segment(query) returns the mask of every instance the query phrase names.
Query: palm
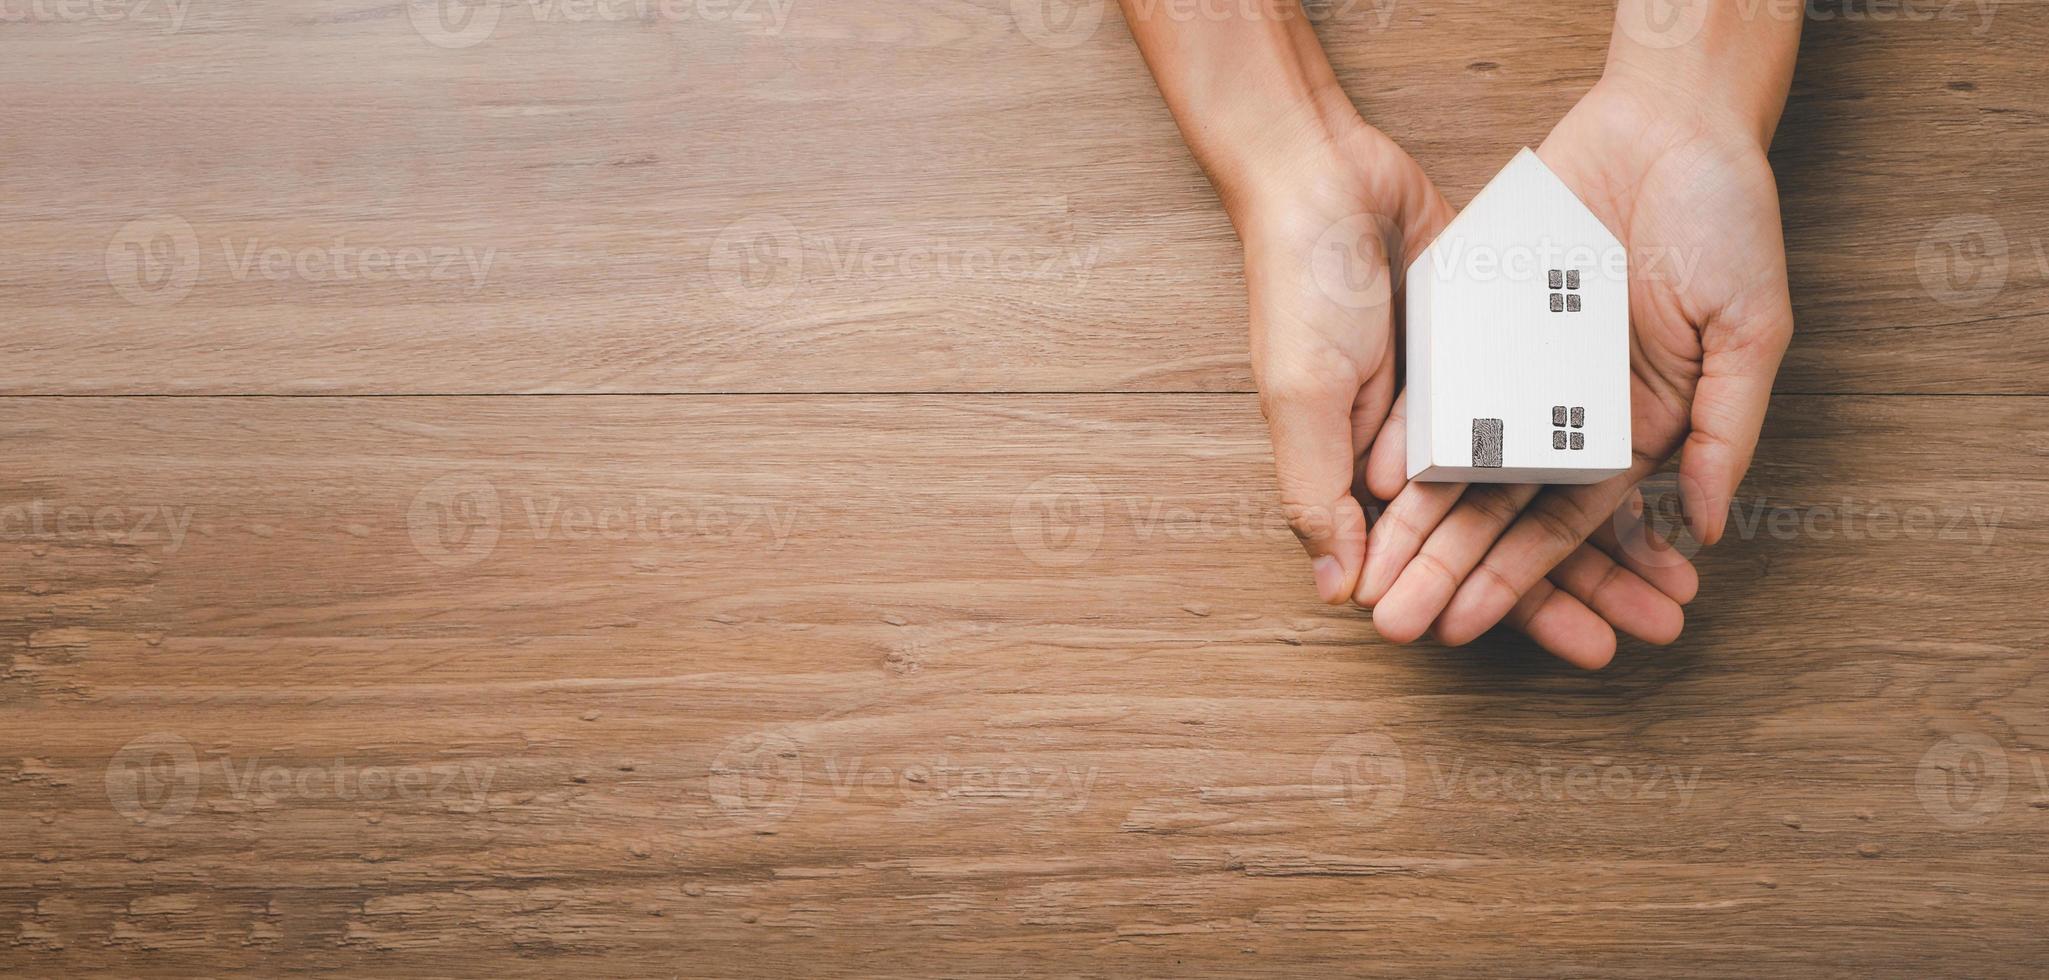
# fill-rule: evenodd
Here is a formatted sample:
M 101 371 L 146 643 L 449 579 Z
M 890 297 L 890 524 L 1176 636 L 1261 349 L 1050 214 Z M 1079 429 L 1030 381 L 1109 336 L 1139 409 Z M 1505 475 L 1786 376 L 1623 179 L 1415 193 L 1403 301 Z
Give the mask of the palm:
M 1639 454 L 1659 462 L 1671 456 L 1692 427 L 1694 397 L 1708 357 L 1742 357 L 1755 339 L 1737 328 L 1770 318 L 1787 294 L 1785 260 L 1774 181 L 1765 157 L 1754 141 L 1697 120 L 1676 119 L 1621 87 L 1597 86 L 1556 126 L 1540 151 L 1546 162 L 1625 243 L 1631 263 L 1633 445 Z
M 1269 208 L 1246 236 L 1246 271 L 1250 305 L 1253 367 L 1266 391 L 1269 378 L 1358 392 L 1353 414 L 1376 429 L 1394 396 L 1393 284 L 1404 253 L 1427 241 L 1452 215 L 1449 207 L 1412 159 L 1363 122 L 1328 158 L 1303 174 L 1273 174 L 1275 181 L 1291 185 L 1286 207 Z
M 1363 560 L 1367 521 L 1355 493 L 1356 462 L 1385 420 L 1396 390 L 1392 284 L 1402 256 L 1430 238 L 1451 216 L 1450 209 L 1411 158 L 1362 121 L 1315 152 L 1265 174 L 1269 197 L 1248 216 L 1240 216 L 1249 300 L 1253 368 L 1272 433 L 1282 501 L 1290 523 L 1316 561 L 1319 590 L 1329 602 L 1349 596 Z
M 1403 484 L 1400 430 L 1392 421 L 1372 452 L 1368 484 L 1392 501 L 1398 532 L 1379 536 L 1361 591 L 1384 635 L 1405 642 L 1429 629 L 1447 644 L 1465 643 L 1506 617 L 1526 623 L 1546 594 L 1544 580 L 1590 575 L 1585 544 L 1590 534 L 1616 553 L 1604 526 L 1639 482 L 1680 451 L 1680 488 L 1689 524 L 1702 542 L 1712 543 L 1725 524 L 1729 500 L 1747 464 L 1791 322 L 1775 186 L 1757 134 L 1604 80 L 1554 128 L 1537 153 L 1622 241 L 1631 261 L 1632 467 L 1628 473 L 1598 484 L 1564 487 Z M 1618 626 L 1648 640 L 1676 637 L 1680 613 L 1667 603 L 1637 589 L 1631 597 L 1588 595 L 1586 604 Z M 1623 540 L 1619 559 L 1683 603 L 1697 583 L 1689 568 L 1658 568 L 1643 548 Z M 1580 629 L 1547 647 L 1584 666 L 1605 662 L 1614 638 L 1597 629 Z

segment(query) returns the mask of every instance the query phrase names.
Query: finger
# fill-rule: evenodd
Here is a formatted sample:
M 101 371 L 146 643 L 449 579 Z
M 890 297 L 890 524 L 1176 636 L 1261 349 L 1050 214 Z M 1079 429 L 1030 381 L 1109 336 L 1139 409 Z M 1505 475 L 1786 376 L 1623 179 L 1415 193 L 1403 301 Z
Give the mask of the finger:
M 1698 570 L 1685 555 L 1654 533 L 1642 516 L 1642 494 L 1636 489 L 1613 517 L 1596 528 L 1589 541 L 1623 566 L 1645 580 L 1683 606 L 1696 596 L 1699 584 Z M 1372 564 L 1369 549 L 1368 568 Z
M 1366 486 L 1373 496 L 1382 500 L 1393 501 L 1400 495 L 1406 483 L 1406 391 L 1395 399 L 1394 403 L 1370 448 L 1366 466 Z
M 1317 592 L 1328 603 L 1342 602 L 1353 593 L 1364 558 L 1366 527 L 1364 511 L 1351 492 L 1353 468 L 1351 410 L 1360 387 L 1348 370 L 1326 368 L 1321 371 L 1277 372 L 1261 392 L 1261 408 L 1269 423 L 1282 507 L 1289 525 L 1309 555 Z
M 1684 614 L 1678 602 L 1592 545 L 1583 543 L 1546 576 L 1547 580 L 1579 600 L 1618 631 L 1651 643 L 1663 646 L 1677 639 L 1684 626 Z
M 1409 261 L 1422 254 L 1458 214 L 1435 185 L 1426 179 L 1405 183 L 1398 215 L 1400 252 L 1393 266 L 1396 287 L 1400 286 Z M 1420 176 L 1421 171 L 1418 167 L 1415 172 Z
M 1458 500 L 1467 486 L 1461 483 L 1419 483 L 1407 485 L 1389 502 L 1369 536 L 1364 569 L 1353 601 L 1370 608 L 1381 601 L 1389 587 Z
M 1391 278 L 1396 302 L 1392 304 L 1393 330 L 1398 333 L 1406 328 L 1403 316 L 1406 272 L 1409 261 L 1422 254 L 1456 216 L 1456 212 L 1432 183 L 1425 179 L 1405 183 L 1398 212 L 1398 250 L 1391 258 Z M 1364 470 L 1364 488 L 1373 498 L 1389 501 L 1395 500 L 1406 481 L 1405 399 L 1397 396 L 1393 407 L 1370 446 Z
M 1394 399 L 1395 376 L 1393 358 L 1385 358 L 1361 390 L 1353 405 L 1351 418 L 1352 438 L 1351 445 L 1354 459 L 1353 494 L 1363 500 L 1374 497 L 1365 481 L 1364 464 L 1367 453 L 1376 442 L 1390 415 L 1390 401 Z
M 1471 486 L 1427 538 L 1412 560 L 1407 562 L 1379 602 L 1374 605 L 1373 621 L 1377 630 L 1392 642 L 1407 643 L 1421 636 L 1439 616 L 1501 532 L 1539 490 L 1538 486 L 1526 484 L 1492 484 Z
M 1635 481 L 1623 475 L 1597 484 L 1546 488 L 1500 536 L 1446 604 L 1437 626 L 1445 642 L 1455 645 L 1471 641 L 1499 622 L 1525 593 L 1585 541 L 1603 516 L 1612 514 Z
M 1526 593 L 1509 613 L 1507 622 L 1554 655 L 1582 669 L 1597 670 L 1611 661 L 1616 648 L 1616 637 L 1607 622 L 1578 599 L 1546 582 L 1540 582 Z
M 1703 374 L 1695 390 L 1691 412 L 1691 430 L 1682 448 L 1680 467 L 1682 500 L 1689 529 L 1703 545 L 1716 543 L 1723 533 L 1733 497 L 1752 459 L 1769 401 L 1773 380 L 1792 332 L 1792 312 L 1781 288 L 1778 308 L 1762 320 L 1725 331 L 1709 330 L 1704 337 Z
M 1440 632 L 1453 645 L 1478 637 L 1500 620 L 1524 593 L 1589 537 L 1598 525 L 1615 511 L 1633 488 L 1656 469 L 1660 461 L 1637 453 L 1628 472 L 1595 484 L 1550 487 L 1507 529 L 1449 601 L 1438 624 Z

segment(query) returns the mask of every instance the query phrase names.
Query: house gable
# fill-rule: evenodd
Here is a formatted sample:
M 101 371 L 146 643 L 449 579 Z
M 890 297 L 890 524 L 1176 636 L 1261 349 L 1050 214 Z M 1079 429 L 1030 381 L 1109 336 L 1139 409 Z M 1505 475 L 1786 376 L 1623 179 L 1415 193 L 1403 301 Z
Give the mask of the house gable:
M 1411 479 L 1575 483 L 1592 482 L 1627 468 L 1629 455 L 1628 366 L 1628 261 L 1620 241 L 1534 153 L 1524 148 L 1408 267 L 1404 279 L 1408 377 L 1408 471 Z

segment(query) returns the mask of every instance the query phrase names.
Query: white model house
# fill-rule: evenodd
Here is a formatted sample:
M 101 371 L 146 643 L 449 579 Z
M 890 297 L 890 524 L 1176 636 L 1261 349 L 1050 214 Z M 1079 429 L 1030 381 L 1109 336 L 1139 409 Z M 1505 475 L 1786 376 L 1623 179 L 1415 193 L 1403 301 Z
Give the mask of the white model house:
M 1531 150 L 1524 148 L 1496 175 L 1406 271 L 1407 409 L 1407 474 L 1413 481 L 1588 484 L 1621 473 L 1630 465 L 1629 302 L 1627 253 L 1615 236 Z

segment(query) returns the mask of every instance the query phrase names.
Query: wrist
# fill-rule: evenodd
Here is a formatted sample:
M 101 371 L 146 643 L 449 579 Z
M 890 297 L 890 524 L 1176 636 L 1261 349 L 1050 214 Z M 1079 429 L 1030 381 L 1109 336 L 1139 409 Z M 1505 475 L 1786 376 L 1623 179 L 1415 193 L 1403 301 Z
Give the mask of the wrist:
M 1691 74 L 1672 71 L 1647 71 L 1642 64 L 1619 65 L 1611 61 L 1593 91 L 1625 98 L 1641 110 L 1649 138 L 1658 130 L 1710 135 L 1719 142 L 1754 147 L 1760 154 L 1768 149 L 1779 117 L 1775 107 L 1768 110 L 1757 101 L 1704 93 L 1705 85 L 1689 81 Z
M 1227 130 L 1213 130 L 1195 152 L 1225 208 L 1242 234 L 1247 222 L 1286 205 L 1304 180 L 1324 172 L 1360 141 L 1360 131 L 1371 131 L 1333 80 L 1326 84 L 1318 84 L 1266 105 Z
M 1696 0 L 1619 0 L 1615 27 L 1601 84 L 1623 90 L 1688 122 L 1747 139 L 1762 148 L 1769 146 L 1790 85 L 1805 7 L 1783 4 L 1744 5 Z

